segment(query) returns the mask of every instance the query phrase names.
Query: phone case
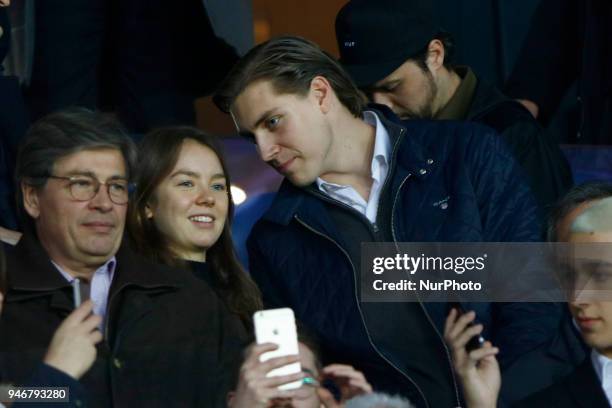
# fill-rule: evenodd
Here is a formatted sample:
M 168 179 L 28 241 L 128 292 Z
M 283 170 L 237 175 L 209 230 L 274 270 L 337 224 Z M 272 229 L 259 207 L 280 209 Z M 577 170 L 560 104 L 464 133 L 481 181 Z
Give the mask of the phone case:
M 258 344 L 267 343 L 273 343 L 279 345 L 279 349 L 265 353 L 261 356 L 261 361 L 265 361 L 271 358 L 299 354 L 294 312 L 289 308 L 276 309 L 264 310 L 256 312 L 253 317 L 254 321 L 256 341 Z M 301 364 L 297 362 L 273 370 L 268 373 L 268 377 L 292 374 L 301 372 Z M 282 390 L 286 390 L 298 388 L 303 384 L 300 380 L 295 382 L 286 384 L 278 387 Z

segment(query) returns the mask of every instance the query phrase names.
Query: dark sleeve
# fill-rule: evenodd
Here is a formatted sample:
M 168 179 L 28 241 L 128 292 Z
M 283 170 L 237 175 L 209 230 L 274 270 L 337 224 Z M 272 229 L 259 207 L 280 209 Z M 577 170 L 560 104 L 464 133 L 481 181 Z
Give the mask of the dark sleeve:
M 1 76 L 4 69 L 2 64 L 10 48 L 11 40 L 11 28 L 9 16 L 7 7 L 0 7 L 0 30 L 2 30 L 2 35 L 0 35 L 0 74 Z
M 552 207 L 573 185 L 573 178 L 569 164 L 566 158 L 556 142 L 548 139 L 539 124 L 531 118 L 526 118 L 510 125 L 503 131 L 502 135 L 524 172 L 541 212 L 542 220 L 545 220 L 548 213 Z
M 474 138 L 469 150 L 469 161 L 472 165 L 475 188 L 483 218 L 484 240 L 490 242 L 533 242 L 540 241 L 541 228 L 536 203 L 528 186 L 524 173 L 509 151 L 504 141 L 491 130 L 488 134 L 484 134 Z M 556 303 L 539 303 L 518 302 L 514 303 L 492 303 L 492 342 L 500 348 L 500 362 L 502 368 L 525 353 L 547 343 L 552 339 L 561 319 L 561 306 Z M 530 279 L 529 271 L 516 271 L 514 275 L 501 278 L 525 281 Z
M 28 124 L 25 107 L 21 93 L 19 82 L 16 77 L 3 76 L 0 74 L 0 116 L 0 225 L 10 229 L 18 230 L 17 216 L 15 206 L 15 197 L 14 176 L 15 162 L 18 146 L 25 134 Z
M 284 298 L 282 289 L 278 287 L 271 272 L 276 269 L 270 266 L 271 259 L 269 254 L 275 249 L 270 247 L 262 247 L 264 240 L 265 225 L 261 221 L 256 224 L 247 240 L 247 247 L 249 259 L 249 271 L 253 279 L 259 287 L 262 294 L 265 309 L 287 307 L 288 303 Z M 269 242 L 272 240 L 267 240 L 264 242 Z
M 213 92 L 239 58 L 237 51 L 224 40 L 215 34 L 203 1 L 199 0 L 183 0 L 173 7 L 174 23 L 179 34 L 179 39 L 174 42 L 174 55 L 180 59 L 181 75 L 176 79 L 184 89 L 198 96 L 208 95 Z
M 471 131 L 471 136 L 465 150 L 464 157 L 465 165 L 470 173 L 474 193 L 477 198 L 483 232 L 482 240 L 486 242 L 532 242 L 540 240 L 540 222 L 536 201 L 528 184 L 525 174 L 510 151 L 506 141 L 496 132 L 490 128 L 471 123 L 464 126 L 464 131 Z
M 44 363 L 40 363 L 37 367 L 23 387 L 67 387 L 69 395 L 69 403 L 53 403 L 53 407 L 77 407 L 81 408 L 86 407 L 86 393 L 80 382 L 65 373 L 50 366 Z M 14 403 L 11 407 L 26 407 L 41 408 L 48 407 L 49 403 L 42 402 L 40 403 Z
M 224 408 L 228 405 L 226 401 L 228 392 L 234 389 L 236 383 L 237 373 L 240 367 L 244 350 L 251 341 L 251 335 L 246 329 L 239 317 L 228 309 L 224 302 L 218 300 L 220 333 L 219 364 L 216 380 L 214 403 L 213 407 Z
M 582 60 L 581 55 L 583 40 L 581 14 L 581 1 L 575 0 L 542 0 L 531 21 L 530 28 L 526 37 L 514 68 L 506 84 L 505 90 L 508 95 L 514 98 L 531 100 L 539 106 L 540 111 L 539 116 L 544 124 L 548 121 L 551 115 L 555 112 L 567 89 L 579 75 Z

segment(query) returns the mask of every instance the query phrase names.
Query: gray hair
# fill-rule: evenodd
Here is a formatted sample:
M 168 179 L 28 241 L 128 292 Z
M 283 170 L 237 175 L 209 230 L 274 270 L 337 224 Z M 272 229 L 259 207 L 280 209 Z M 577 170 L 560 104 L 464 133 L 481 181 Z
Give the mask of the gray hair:
M 604 199 L 599 200 L 576 217 L 569 230 L 573 233 L 585 233 L 608 232 L 612 232 L 612 196 Z
M 127 136 L 119 122 L 110 115 L 91 111 L 84 108 L 72 108 L 50 114 L 35 122 L 29 129 L 19 150 L 17 157 L 15 175 L 17 186 L 17 206 L 23 211 L 23 199 L 20 185 L 24 183 L 40 189 L 46 184 L 48 176 L 52 175 L 54 165 L 61 158 L 80 151 L 96 149 L 117 149 L 121 152 L 125 161 L 128 177 L 131 176 L 136 157 L 136 151 L 134 143 Z
M 345 408 L 414 408 L 414 405 L 408 400 L 399 396 L 392 396 L 381 393 L 373 393 L 355 397 L 346 402 Z

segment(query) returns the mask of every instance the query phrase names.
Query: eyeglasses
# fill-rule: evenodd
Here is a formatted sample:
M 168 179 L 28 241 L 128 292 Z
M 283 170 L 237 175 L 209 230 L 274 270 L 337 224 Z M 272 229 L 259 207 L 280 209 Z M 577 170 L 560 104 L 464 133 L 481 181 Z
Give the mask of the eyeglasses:
M 106 182 L 102 182 L 93 177 L 83 176 L 56 176 L 50 175 L 46 178 L 65 180 L 69 181 L 68 187 L 72 198 L 78 201 L 87 201 L 93 199 L 100 190 L 101 185 L 105 185 L 110 199 L 114 204 L 121 205 L 127 204 L 129 197 L 129 186 L 127 180 L 118 179 L 114 179 Z

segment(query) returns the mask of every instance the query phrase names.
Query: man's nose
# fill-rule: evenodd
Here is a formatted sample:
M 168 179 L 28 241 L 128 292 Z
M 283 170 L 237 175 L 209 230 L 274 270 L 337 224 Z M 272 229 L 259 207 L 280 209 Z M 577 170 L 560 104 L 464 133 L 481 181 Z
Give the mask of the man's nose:
M 260 156 L 263 161 L 268 162 L 275 159 L 280 150 L 280 148 L 276 142 L 274 141 L 272 137 L 265 135 L 256 135 L 257 149 Z
M 104 212 L 110 211 L 113 207 L 113 203 L 110 197 L 108 190 L 107 185 L 101 184 L 98 190 L 94 196 L 90 201 L 90 207 L 100 210 Z

